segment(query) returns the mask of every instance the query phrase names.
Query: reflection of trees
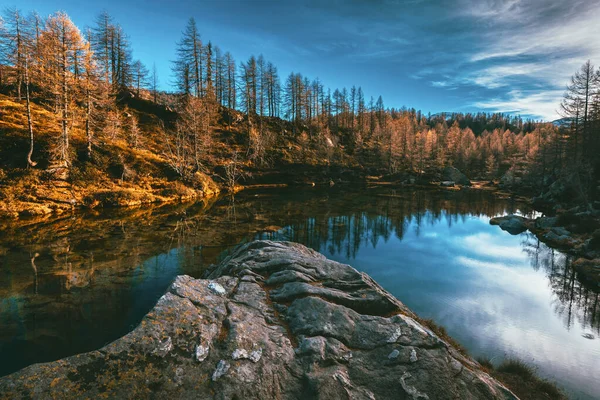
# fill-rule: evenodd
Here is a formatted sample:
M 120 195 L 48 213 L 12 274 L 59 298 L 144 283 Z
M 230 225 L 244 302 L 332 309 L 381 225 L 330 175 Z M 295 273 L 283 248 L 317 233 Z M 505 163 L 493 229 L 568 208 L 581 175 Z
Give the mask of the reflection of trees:
M 328 202 L 317 207 L 308 207 L 307 216 L 300 216 L 295 220 L 288 220 L 285 228 L 272 238 L 300 242 L 319 251 L 324 249 L 333 254 L 341 254 L 350 259 L 355 258 L 359 249 L 365 246 L 371 246 L 375 248 L 380 240 L 387 242 L 394 234 L 399 240 L 403 238 L 408 227 L 413 224 L 417 237 L 423 226 L 439 224 L 443 219 L 451 226 L 459 221 L 463 221 L 470 216 L 493 216 L 514 211 L 516 205 L 497 199 L 488 193 L 482 192 L 435 192 L 420 190 L 414 190 L 397 194 L 380 193 L 374 196 L 361 196 L 339 199 L 330 198 Z
M 584 280 L 579 279 L 578 275 L 572 265 L 573 258 L 548 247 L 532 234 L 528 232 L 524 237 L 523 246 L 524 250 L 529 256 L 532 266 L 536 270 L 540 269 L 544 271 L 549 280 L 549 284 L 555 296 L 554 307 L 555 312 L 562 317 L 565 324 L 569 329 L 576 321 L 585 328 L 590 328 L 600 334 L 600 292 L 591 285 L 587 285 Z
M 361 247 L 372 247 L 395 236 L 402 239 L 410 226 L 420 227 L 445 221 L 452 225 L 470 215 L 491 216 L 511 211 L 517 207 L 486 192 L 458 192 L 407 190 L 394 192 L 384 189 L 355 192 L 336 187 L 322 192 L 311 190 L 251 191 L 238 193 L 234 199 L 224 198 L 209 206 L 203 203 L 134 209 L 112 210 L 97 214 L 79 214 L 36 225 L 17 225 L 0 229 L 0 300 L 9 299 L 0 305 L 0 373 L 14 370 L 15 366 L 90 350 L 118 337 L 139 321 L 164 291 L 175 274 L 201 275 L 206 265 L 216 262 L 229 249 L 244 241 L 259 237 L 297 241 L 316 249 L 325 249 L 352 259 Z M 158 259 L 175 251 L 176 265 L 170 269 Z M 19 340 L 20 346 L 2 345 Z M 53 352 L 43 356 L 40 349 Z M 286 227 L 275 233 L 273 227 Z M 159 255 L 153 262 L 144 261 Z

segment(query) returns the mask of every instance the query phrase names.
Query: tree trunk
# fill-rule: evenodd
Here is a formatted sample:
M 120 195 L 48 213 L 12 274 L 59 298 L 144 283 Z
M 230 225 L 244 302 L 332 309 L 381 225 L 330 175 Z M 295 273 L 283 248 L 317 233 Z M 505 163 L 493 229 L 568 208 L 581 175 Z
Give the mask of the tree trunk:
M 69 164 L 67 155 L 68 153 L 69 142 L 68 133 L 68 94 L 67 71 L 68 64 L 67 55 L 66 33 L 63 27 L 62 38 L 62 54 L 62 92 L 62 142 L 63 140 L 61 153 L 62 159 L 66 167 Z
M 34 148 L 34 137 L 32 117 L 31 111 L 30 100 L 30 92 L 29 71 L 29 67 L 27 57 L 25 59 L 25 78 L 26 100 L 26 104 L 28 125 L 28 129 L 30 137 L 30 148 L 27 157 L 27 167 L 34 167 L 38 164 L 36 162 L 32 161 L 32 157 Z
M 89 87 L 86 89 L 86 112 L 85 129 L 87 141 L 87 156 L 88 160 L 92 160 L 92 133 L 90 125 L 91 105 L 91 97 Z M 87 85 L 89 86 L 89 81 Z

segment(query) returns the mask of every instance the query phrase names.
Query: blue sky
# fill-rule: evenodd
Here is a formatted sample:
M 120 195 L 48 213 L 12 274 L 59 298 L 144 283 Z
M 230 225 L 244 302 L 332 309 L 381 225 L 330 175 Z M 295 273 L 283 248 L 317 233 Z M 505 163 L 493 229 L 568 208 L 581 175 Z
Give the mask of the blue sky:
M 367 98 L 381 94 L 387 107 L 413 107 L 428 112 L 457 111 L 462 112 L 482 110 L 508 112 L 550 120 L 558 118 L 556 111 L 569 77 L 588 59 L 600 64 L 600 0 L 370 0 L 239 1 L 235 0 L 183 1 L 150 0 L 142 1 L 20 0 L 16 3 L 2 0 L 5 6 L 17 6 L 24 11 L 36 10 L 44 16 L 58 10 L 66 11 L 80 28 L 90 24 L 99 12 L 106 10 L 123 26 L 133 46 L 134 56 L 150 66 L 156 63 L 162 85 L 167 89 L 170 79 L 170 61 L 175 58 L 175 45 L 189 17 L 195 16 L 204 41 L 211 41 L 225 51 L 230 51 L 238 62 L 258 53 L 278 66 L 282 79 L 292 71 L 320 80 L 331 88 L 362 86 Z

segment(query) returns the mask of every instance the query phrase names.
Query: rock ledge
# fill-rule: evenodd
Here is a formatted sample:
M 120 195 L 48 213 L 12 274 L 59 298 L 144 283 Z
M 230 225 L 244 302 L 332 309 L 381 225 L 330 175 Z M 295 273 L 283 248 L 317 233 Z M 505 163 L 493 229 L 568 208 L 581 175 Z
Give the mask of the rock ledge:
M 34 365 L 0 379 L 0 398 L 149 398 L 277 399 L 517 399 L 510 391 L 483 371 L 477 363 L 465 357 L 417 321 L 415 315 L 368 276 L 348 266 L 332 261 L 301 245 L 283 242 L 257 241 L 238 247 L 227 259 L 207 273 L 206 279 L 194 279 L 188 276 L 178 276 L 168 291 L 134 331 L 101 349 L 50 363 Z

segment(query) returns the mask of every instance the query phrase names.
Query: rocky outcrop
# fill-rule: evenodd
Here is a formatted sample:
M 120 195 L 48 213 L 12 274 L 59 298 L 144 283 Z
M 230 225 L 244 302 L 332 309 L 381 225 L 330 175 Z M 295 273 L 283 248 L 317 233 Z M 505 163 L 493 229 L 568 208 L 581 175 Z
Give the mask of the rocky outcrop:
M 521 174 L 512 169 L 509 169 L 500 179 L 499 185 L 503 188 L 510 188 L 517 187 L 521 185 L 523 180 Z
M 579 276 L 589 283 L 593 286 L 600 287 L 600 258 L 590 260 L 583 258 L 579 258 L 573 262 L 574 269 L 578 272 Z
M 442 175 L 442 181 L 450 181 L 460 185 L 468 186 L 472 185 L 470 181 L 461 171 L 454 167 L 450 166 L 444 168 Z
M 266 241 L 256 241 L 240 247 L 202 279 L 179 276 L 153 309 L 132 332 L 101 349 L 50 363 L 35 365 L 0 379 L 0 393 L 8 398 L 149 398 L 273 399 L 516 399 L 512 393 L 482 370 L 476 362 L 464 356 L 420 323 L 414 314 L 365 274 L 333 261 L 301 245 Z
M 516 235 L 525 232 L 528 228 L 526 224 L 527 220 L 522 217 L 514 215 L 506 215 L 508 216 L 496 217 L 490 219 L 490 225 L 498 225 L 501 229 L 506 231 L 513 235 Z
M 565 212 L 558 217 L 548 217 L 544 216 L 533 219 L 512 215 L 497 217 L 490 219 L 490 224 L 497 225 L 502 229 L 514 235 L 519 234 L 527 230 L 531 231 L 539 240 L 551 247 L 570 254 L 574 260 L 572 264 L 579 277 L 595 290 L 600 286 L 600 229 L 596 229 L 590 235 L 589 231 L 596 228 L 599 222 L 595 215 L 588 213 L 569 214 Z

